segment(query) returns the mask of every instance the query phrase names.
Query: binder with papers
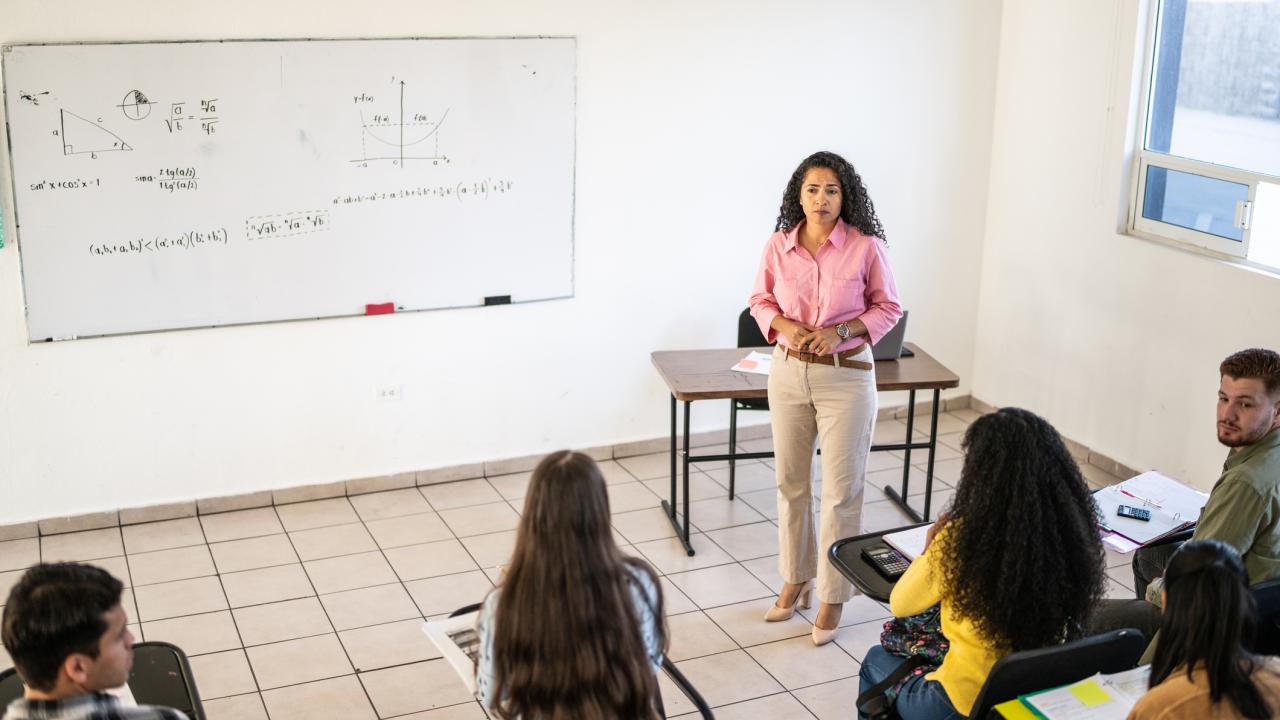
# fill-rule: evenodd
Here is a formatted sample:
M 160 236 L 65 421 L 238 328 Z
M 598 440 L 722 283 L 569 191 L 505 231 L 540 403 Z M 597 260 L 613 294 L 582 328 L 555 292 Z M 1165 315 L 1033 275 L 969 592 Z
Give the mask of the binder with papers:
M 1098 491 L 1094 496 L 1100 512 L 1100 524 L 1103 529 L 1120 536 L 1139 546 L 1151 544 L 1187 528 L 1194 527 L 1209 496 L 1155 471 L 1148 471 L 1123 482 Z M 1152 516 L 1148 522 L 1117 515 L 1117 509 L 1121 504 L 1149 510 Z

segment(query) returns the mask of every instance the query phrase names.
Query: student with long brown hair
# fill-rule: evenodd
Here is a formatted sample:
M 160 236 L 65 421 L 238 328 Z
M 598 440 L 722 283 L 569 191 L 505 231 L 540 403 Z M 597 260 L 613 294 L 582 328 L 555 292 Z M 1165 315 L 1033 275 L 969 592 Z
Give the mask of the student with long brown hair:
M 1227 543 L 1214 539 L 1188 542 L 1173 554 L 1164 573 L 1163 614 L 1149 680 L 1150 691 L 1133 707 L 1128 720 L 1159 720 L 1273 718 L 1280 714 L 1280 659 L 1256 656 L 1246 649 L 1243 642 L 1252 637 L 1257 620 L 1255 601 L 1248 588 L 1248 573 L 1239 553 Z
M 585 454 L 564 450 L 544 457 L 532 474 L 518 530 L 515 549 L 503 580 L 484 600 L 478 624 L 480 650 L 477 666 L 477 695 L 493 717 L 522 720 L 608 718 L 656 719 L 657 677 L 666 647 L 663 605 L 656 572 L 642 560 L 622 554 L 613 538 L 605 480 L 595 462 Z

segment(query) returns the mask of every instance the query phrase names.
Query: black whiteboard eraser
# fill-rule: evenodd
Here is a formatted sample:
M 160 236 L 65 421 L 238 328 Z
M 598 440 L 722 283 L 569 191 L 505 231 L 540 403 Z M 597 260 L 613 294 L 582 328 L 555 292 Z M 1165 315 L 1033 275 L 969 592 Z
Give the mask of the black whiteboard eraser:
M 501 295 L 499 296 L 488 296 L 484 298 L 484 306 L 511 304 L 511 295 Z

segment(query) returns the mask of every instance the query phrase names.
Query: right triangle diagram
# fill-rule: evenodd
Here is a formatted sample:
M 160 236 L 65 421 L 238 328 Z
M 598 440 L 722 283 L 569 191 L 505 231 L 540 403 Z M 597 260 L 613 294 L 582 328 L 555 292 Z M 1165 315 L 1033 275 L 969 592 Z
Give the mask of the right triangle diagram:
M 61 110 L 61 129 L 64 155 L 117 151 L 129 151 L 134 149 L 119 137 L 96 123 L 65 110 Z

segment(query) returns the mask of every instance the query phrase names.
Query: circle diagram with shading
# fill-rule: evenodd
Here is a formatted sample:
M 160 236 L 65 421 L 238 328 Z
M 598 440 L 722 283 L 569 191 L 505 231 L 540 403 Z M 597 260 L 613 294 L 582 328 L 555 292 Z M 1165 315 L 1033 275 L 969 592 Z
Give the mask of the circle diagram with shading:
M 131 90 L 124 98 L 121 104 L 118 106 L 126 117 L 132 120 L 142 120 L 149 116 L 152 104 L 144 93 L 139 90 Z

